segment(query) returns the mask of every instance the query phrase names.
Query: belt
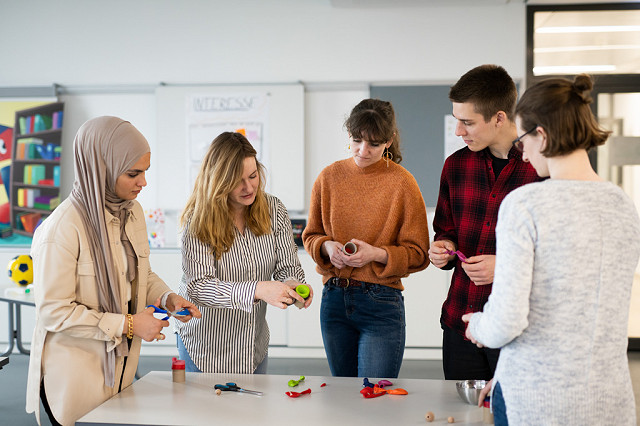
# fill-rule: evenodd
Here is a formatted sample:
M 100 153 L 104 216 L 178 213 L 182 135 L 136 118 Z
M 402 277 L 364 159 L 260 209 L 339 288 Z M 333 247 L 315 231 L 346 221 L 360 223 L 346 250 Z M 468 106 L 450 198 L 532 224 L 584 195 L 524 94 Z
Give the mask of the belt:
M 353 279 L 347 278 L 343 278 L 333 277 L 328 280 L 328 283 L 332 284 L 338 287 L 346 288 L 351 287 L 358 287 L 370 285 L 372 283 L 369 283 Z

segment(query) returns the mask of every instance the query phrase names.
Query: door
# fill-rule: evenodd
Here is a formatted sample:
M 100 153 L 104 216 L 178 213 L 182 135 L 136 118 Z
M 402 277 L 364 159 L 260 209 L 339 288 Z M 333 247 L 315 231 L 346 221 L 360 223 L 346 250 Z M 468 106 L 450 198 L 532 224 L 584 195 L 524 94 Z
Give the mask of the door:
M 610 138 L 605 145 L 598 148 L 597 163 L 599 175 L 603 178 L 611 181 L 622 187 L 635 203 L 636 207 L 640 212 L 640 92 L 627 92 L 623 93 L 597 93 L 597 116 L 600 123 L 605 127 L 613 132 Z M 640 348 L 640 266 L 636 271 L 632 293 L 629 320 L 629 329 L 630 347 Z

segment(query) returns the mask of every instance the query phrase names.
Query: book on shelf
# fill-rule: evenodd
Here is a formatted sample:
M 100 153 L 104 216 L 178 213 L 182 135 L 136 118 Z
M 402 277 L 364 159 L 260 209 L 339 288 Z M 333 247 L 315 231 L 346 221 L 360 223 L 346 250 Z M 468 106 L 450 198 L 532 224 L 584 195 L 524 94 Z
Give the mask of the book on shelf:
M 19 188 L 17 192 L 17 196 L 18 200 L 17 201 L 18 207 L 34 208 L 35 203 L 37 198 L 41 197 L 41 192 L 39 189 L 35 189 Z
M 55 165 L 53 169 L 53 175 L 54 185 L 55 187 L 59 187 L 60 185 L 60 167 L 59 165 Z
M 52 210 L 56 208 L 60 203 L 60 198 L 52 196 L 39 196 L 34 198 L 34 202 L 33 207 L 34 208 L 45 210 Z
M 42 217 L 42 215 L 38 213 L 28 213 L 20 215 L 20 221 L 24 230 L 29 233 L 33 233 L 39 221 Z
M 28 138 L 23 138 L 18 140 L 17 151 L 14 158 L 21 160 L 32 159 L 36 159 L 41 158 L 38 154 L 38 147 L 40 147 L 45 143 L 42 139 L 30 137 Z
M 30 165 L 25 165 L 23 175 L 23 183 L 26 184 L 36 185 L 40 180 L 45 179 L 45 165 L 36 165 L 32 164 Z
M 52 123 L 51 128 L 54 129 L 58 129 L 62 128 L 63 112 L 64 111 L 58 111 L 53 113 L 52 119 Z

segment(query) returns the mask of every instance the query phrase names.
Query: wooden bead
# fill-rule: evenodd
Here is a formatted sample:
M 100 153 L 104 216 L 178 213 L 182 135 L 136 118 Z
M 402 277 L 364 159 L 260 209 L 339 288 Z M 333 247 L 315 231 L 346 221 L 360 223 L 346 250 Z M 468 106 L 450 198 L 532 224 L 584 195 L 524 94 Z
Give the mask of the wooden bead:
M 433 422 L 435 418 L 434 413 L 430 411 L 426 413 L 425 418 L 427 422 Z
M 217 394 L 215 395 L 221 395 L 222 392 L 221 389 L 216 389 L 215 393 Z
M 447 419 L 448 423 L 455 423 L 455 421 L 454 417 L 450 416 Z

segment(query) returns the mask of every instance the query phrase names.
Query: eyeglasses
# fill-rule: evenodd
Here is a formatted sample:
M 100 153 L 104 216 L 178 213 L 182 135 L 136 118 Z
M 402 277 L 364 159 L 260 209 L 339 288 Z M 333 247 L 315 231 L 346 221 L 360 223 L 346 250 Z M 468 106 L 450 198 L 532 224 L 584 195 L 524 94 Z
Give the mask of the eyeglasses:
M 531 133 L 538 128 L 537 123 L 535 126 L 511 142 L 520 152 L 523 152 L 523 143 L 521 139 L 525 136 Z

